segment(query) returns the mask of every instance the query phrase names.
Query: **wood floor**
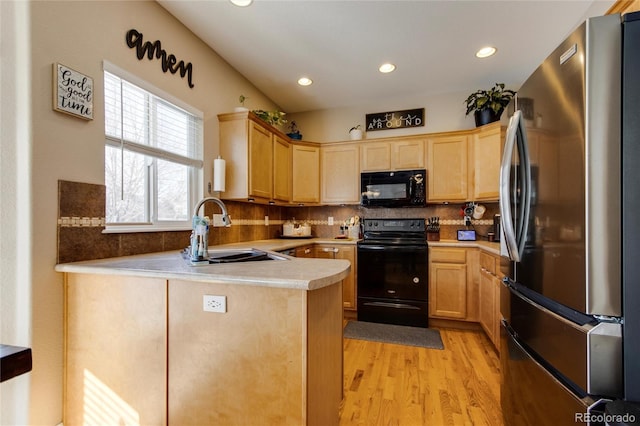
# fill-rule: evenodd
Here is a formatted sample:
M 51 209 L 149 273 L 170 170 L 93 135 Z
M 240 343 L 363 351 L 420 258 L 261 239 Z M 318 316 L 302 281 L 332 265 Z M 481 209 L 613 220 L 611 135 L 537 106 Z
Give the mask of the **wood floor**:
M 499 394 L 500 388 L 499 357 L 488 339 L 482 332 L 450 329 L 440 329 L 445 350 L 438 350 L 349 339 L 344 339 L 344 386 L 345 392 L 339 425 L 397 425 L 401 426 L 446 425 L 482 425 L 499 426 L 503 425 Z

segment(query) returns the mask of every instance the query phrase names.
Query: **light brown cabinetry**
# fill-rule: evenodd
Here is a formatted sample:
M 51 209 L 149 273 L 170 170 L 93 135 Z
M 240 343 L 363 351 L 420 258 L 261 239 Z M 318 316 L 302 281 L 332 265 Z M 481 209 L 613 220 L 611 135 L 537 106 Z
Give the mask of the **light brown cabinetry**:
M 501 156 L 502 139 L 500 123 L 493 123 L 471 131 L 451 132 L 435 135 L 427 139 L 428 202 L 496 201 L 499 199 L 499 175 Z
M 221 194 L 221 198 L 243 200 L 252 199 L 265 202 L 273 200 L 288 202 L 290 198 L 291 172 L 291 155 L 287 154 L 289 141 L 279 131 L 258 118 L 251 112 L 219 114 L 220 140 L 220 155 L 227 161 L 226 176 L 226 190 Z
M 322 191 L 321 202 L 324 204 L 358 204 L 360 201 L 359 144 L 352 143 L 348 144 L 339 144 L 321 147 L 321 161 Z
M 273 146 L 273 199 L 277 201 L 288 202 L 292 197 L 292 161 L 291 146 L 289 142 L 278 135 L 274 135 Z
M 467 277 L 466 250 L 462 248 L 429 248 L 429 316 L 436 318 L 455 319 L 462 320 L 467 318 Z
M 496 348 L 499 350 L 500 320 L 501 319 L 500 306 L 500 289 L 501 283 L 499 277 L 499 259 L 495 256 L 481 251 L 480 256 L 480 283 L 479 306 L 479 315 L 480 323 L 485 332 Z
M 424 145 L 424 140 L 420 139 L 397 139 L 397 140 L 373 142 L 363 142 L 361 145 L 361 172 L 397 170 L 417 169 L 424 168 L 425 164 Z
M 342 388 L 342 284 L 338 283 L 312 291 L 219 282 L 214 283 L 125 276 L 77 274 L 65 274 L 64 326 L 65 336 L 64 424 L 98 423 L 160 425 L 212 424 L 241 425 L 255 424 L 338 425 Z M 227 312 L 219 313 L 202 311 L 204 295 L 225 296 Z
M 356 303 L 357 299 L 356 288 L 357 277 L 356 272 L 357 267 L 356 262 L 356 247 L 351 245 L 342 245 L 318 244 L 314 246 L 314 257 L 317 258 L 342 259 L 349 260 L 351 264 L 351 269 L 348 276 L 343 281 L 343 306 L 345 310 L 356 310 L 357 306 Z
M 167 280 L 159 279 L 81 274 L 65 274 L 64 289 L 64 319 L 65 357 L 63 401 L 64 407 L 64 425 L 86 424 L 89 418 L 96 423 L 121 423 L 147 425 L 167 425 L 167 359 L 166 354 L 167 336 L 166 323 L 167 309 Z
M 494 123 L 480 128 L 473 136 L 471 140 L 471 157 L 473 166 L 470 174 L 471 180 L 469 186 L 472 190 L 471 200 L 476 201 L 495 201 L 499 199 L 499 181 L 502 143 L 501 130 L 499 123 Z
M 297 203 L 318 203 L 320 200 L 320 149 L 316 146 L 295 144 L 292 148 L 292 185 L 293 189 L 292 196 L 292 202 Z
M 295 257 L 304 258 L 313 258 L 314 256 L 314 250 L 313 245 L 306 245 L 308 246 L 299 247 L 295 248 Z
M 427 197 L 429 202 L 445 202 L 466 201 L 468 197 L 468 136 L 464 134 L 446 134 L 427 138 L 427 180 L 428 190 Z

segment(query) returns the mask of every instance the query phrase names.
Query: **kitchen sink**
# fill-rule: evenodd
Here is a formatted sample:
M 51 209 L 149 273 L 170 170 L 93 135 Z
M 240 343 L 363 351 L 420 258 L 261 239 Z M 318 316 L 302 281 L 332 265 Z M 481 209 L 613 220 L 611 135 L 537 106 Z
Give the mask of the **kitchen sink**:
M 192 263 L 203 264 L 212 264 L 233 263 L 259 261 L 282 260 L 287 260 L 286 257 L 280 256 L 276 254 L 252 248 L 250 249 L 231 249 L 209 250 L 209 257 L 201 261 L 195 262 L 191 262 L 188 256 L 187 251 L 183 251 L 183 257 Z

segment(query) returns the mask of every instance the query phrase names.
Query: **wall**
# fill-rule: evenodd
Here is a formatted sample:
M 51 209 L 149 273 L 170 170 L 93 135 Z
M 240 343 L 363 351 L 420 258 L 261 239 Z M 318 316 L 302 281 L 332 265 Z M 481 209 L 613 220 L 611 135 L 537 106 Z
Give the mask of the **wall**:
M 372 139 L 376 138 L 468 129 L 476 126 L 473 115 L 465 116 L 466 108 L 465 100 L 470 93 L 461 92 L 427 96 L 419 94 L 387 99 L 383 102 L 376 102 L 345 108 L 288 114 L 288 121 L 295 121 L 302 135 L 304 140 L 318 142 L 331 142 L 349 140 L 349 128 L 359 124 L 365 130 L 365 114 L 370 113 L 418 108 L 425 108 L 425 125 L 420 127 L 390 130 L 370 131 L 365 134 L 365 139 Z
M 273 109 L 277 107 L 154 1 L 113 2 L 109 1 L 37 1 L 28 2 L 2 2 L 3 44 L 3 94 L 5 86 L 5 40 L 26 43 L 15 48 L 14 57 L 26 57 L 14 65 L 21 67 L 11 74 L 21 81 L 27 79 L 19 100 L 25 102 L 34 119 L 29 121 L 28 111 L 14 120 L 26 124 L 25 137 L 19 132 L 12 138 L 18 151 L 10 168 L 6 168 L 3 155 L 3 186 L 5 173 L 16 172 L 9 193 L 3 192 L 3 220 L 6 206 L 18 206 L 7 224 L 20 232 L 1 231 L 3 236 L 15 237 L 3 244 L 2 269 L 8 268 L 9 275 L 3 277 L 3 335 L 12 339 L 2 342 L 32 347 L 34 359 L 33 371 L 16 382 L 2 384 L 2 424 L 54 425 L 62 421 L 63 318 L 62 275 L 53 270 L 57 257 L 58 180 L 99 184 L 104 184 L 104 135 L 102 79 L 102 61 L 107 60 L 204 112 L 205 163 L 203 181 L 211 180 L 212 159 L 218 154 L 217 114 L 232 111 L 241 92 L 250 97 L 258 108 Z M 94 120 L 87 121 L 52 110 L 52 65 L 56 61 L 94 78 Z M 149 41 L 161 40 L 164 50 L 193 65 L 193 89 L 178 75 L 163 73 L 157 60 L 139 60 L 125 44 L 125 33 L 134 27 Z M 14 315 L 4 309 L 5 289 L 13 302 Z M 16 390 L 26 379 L 27 398 L 17 398 Z M 23 10 L 23 17 L 5 16 L 12 8 Z M 8 252 L 20 254 L 5 259 L 5 244 Z M 15 337 L 5 333 L 5 328 L 18 333 Z M 5 129 L 4 122 L 12 118 L 3 116 L 3 142 Z M 5 29 L 12 31 L 5 38 Z M 3 96 L 3 104 L 10 98 Z

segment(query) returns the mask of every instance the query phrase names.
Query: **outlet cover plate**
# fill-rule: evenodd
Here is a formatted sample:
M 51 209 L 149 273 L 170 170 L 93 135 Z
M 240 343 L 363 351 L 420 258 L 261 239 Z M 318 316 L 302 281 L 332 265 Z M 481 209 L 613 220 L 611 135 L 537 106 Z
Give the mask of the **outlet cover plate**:
M 203 295 L 203 311 L 207 312 L 226 313 L 226 296 L 208 295 Z

